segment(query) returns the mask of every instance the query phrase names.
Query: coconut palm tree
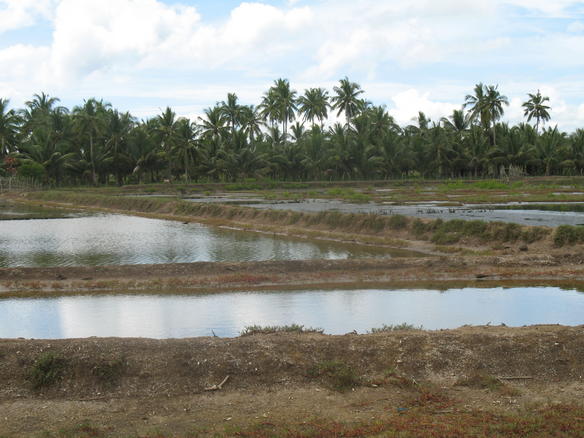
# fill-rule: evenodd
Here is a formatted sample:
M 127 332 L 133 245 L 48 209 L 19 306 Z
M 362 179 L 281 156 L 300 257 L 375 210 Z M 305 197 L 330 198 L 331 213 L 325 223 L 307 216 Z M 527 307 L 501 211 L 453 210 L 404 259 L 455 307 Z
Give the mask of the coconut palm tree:
M 262 132 L 262 128 L 265 124 L 260 112 L 259 113 L 258 108 L 252 105 L 247 106 L 242 106 L 240 114 L 241 125 L 248 135 L 251 147 L 254 148 L 256 139 L 261 138 Z
M 0 159 L 11 152 L 15 144 L 20 121 L 17 114 L 13 109 L 8 110 L 9 100 L 5 99 L 0 99 Z
M 228 131 L 225 125 L 227 121 L 223 112 L 220 106 L 204 109 L 205 117 L 199 117 L 202 134 L 206 139 L 213 138 L 223 139 L 226 135 Z
M 172 152 L 177 140 L 177 130 L 178 126 L 176 114 L 170 107 L 167 107 L 164 112 L 156 117 L 156 124 L 155 131 L 158 136 L 161 149 L 165 152 L 167 163 L 167 177 L 169 181 L 172 179 Z
M 328 116 L 328 109 L 330 108 L 328 92 L 322 88 L 311 88 L 306 90 L 303 96 L 299 97 L 298 104 L 299 111 L 303 116 L 304 120 L 314 124 L 314 120 L 317 119 L 322 127 L 323 122 Z
M 479 119 L 481 124 L 486 131 L 491 130 L 492 145 L 496 145 L 496 133 L 495 126 L 497 121 L 503 116 L 504 112 L 503 106 L 508 106 L 509 102 L 507 96 L 501 95 L 498 90 L 498 86 L 489 85 L 489 86 L 480 83 L 475 86 L 474 95 L 466 95 L 464 108 L 469 107 L 469 116 L 472 121 Z
M 85 101 L 83 106 L 78 106 L 73 109 L 73 118 L 77 131 L 82 138 L 88 140 L 89 144 L 88 155 L 91 171 L 92 184 L 97 185 L 97 156 L 101 156 L 104 154 L 96 152 L 96 142 L 97 138 L 103 135 L 106 128 L 107 120 L 107 111 L 111 104 L 91 98 Z
M 294 121 L 297 108 L 296 96 L 297 92 L 291 89 L 289 80 L 280 78 L 276 80 L 268 92 L 264 97 L 264 101 L 262 103 L 264 114 L 272 121 L 276 120 L 282 123 L 282 130 L 284 138 L 286 140 L 288 123 Z
M 135 167 L 133 161 L 124 149 L 127 145 L 128 137 L 135 124 L 135 121 L 129 112 L 119 114 L 118 110 L 109 111 L 109 119 L 105 135 L 107 139 L 106 143 L 111 149 L 113 161 L 112 163 L 114 172 L 116 177 L 117 184 L 121 186 L 123 182 L 123 173 L 129 173 Z
M 549 97 L 541 95 L 540 90 L 538 90 L 536 94 L 527 93 L 530 99 L 521 105 L 524 109 L 524 114 L 527 118 L 527 122 L 529 122 L 534 118 L 536 119 L 536 123 L 535 128 L 537 134 L 538 132 L 539 125 L 541 121 L 546 122 L 550 120 L 550 116 L 549 111 L 551 108 L 544 103 L 549 101 Z
M 365 92 L 358 83 L 352 82 L 346 77 L 339 81 L 339 86 L 335 86 L 333 89 L 336 95 L 332 97 L 333 104 L 332 108 L 338 111 L 337 116 L 344 112 L 346 119 L 346 125 L 349 126 L 353 118 L 366 106 L 364 100 L 358 97 Z
M 226 101 L 222 101 L 220 105 L 220 110 L 227 121 L 232 135 L 233 135 L 237 125 L 239 125 L 240 121 L 241 113 L 241 107 L 238 103 L 238 96 L 234 93 L 228 93 Z
M 176 135 L 176 139 L 173 152 L 178 156 L 179 161 L 182 161 L 185 174 L 185 181 L 189 182 L 189 168 L 191 163 L 195 160 L 196 150 L 196 145 L 197 129 L 196 125 L 185 118 L 181 118 L 177 120 Z

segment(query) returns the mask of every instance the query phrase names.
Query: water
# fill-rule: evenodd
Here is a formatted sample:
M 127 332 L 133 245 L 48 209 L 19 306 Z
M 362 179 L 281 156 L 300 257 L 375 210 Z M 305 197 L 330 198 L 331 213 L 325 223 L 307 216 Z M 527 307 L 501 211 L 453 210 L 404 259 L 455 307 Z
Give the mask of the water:
M 307 259 L 341 259 L 358 257 L 401 256 L 414 255 L 410 252 L 329 242 L 284 238 L 276 236 L 219 229 L 194 223 L 184 224 L 179 222 L 120 215 L 105 215 L 45 220 L 20 220 L 0 221 L 0 267 L 92 266 L 107 265 L 175 263 L 205 261 L 221 262 L 228 261 L 290 260 Z
M 399 324 L 405 322 L 428 329 L 454 328 L 467 324 L 477 325 L 505 323 L 510 326 L 545 324 L 579 325 L 584 323 L 584 293 L 552 287 L 453 289 L 445 291 L 427 290 L 366 290 L 247 292 L 205 295 L 92 296 L 28 299 L 0 299 L 0 338 L 41 338 L 52 339 L 96 336 L 174 338 L 217 335 L 223 337 L 237 336 L 244 327 L 251 325 L 280 325 L 296 323 L 311 327 L 319 327 L 331 334 L 341 334 L 356 330 L 361 333 L 384 324 Z
M 262 209 L 289 210 L 303 212 L 319 212 L 328 210 L 351 213 L 397 214 L 416 217 L 447 220 L 454 219 L 491 221 L 497 221 L 517 224 L 556 227 L 562 225 L 584 225 L 584 212 L 569 212 L 534 210 L 497 210 L 504 204 L 499 204 L 491 206 L 487 205 L 442 206 L 436 203 L 432 203 L 409 205 L 385 205 L 377 203 L 357 204 L 334 200 L 313 199 L 296 202 L 278 202 L 249 204 L 245 206 Z

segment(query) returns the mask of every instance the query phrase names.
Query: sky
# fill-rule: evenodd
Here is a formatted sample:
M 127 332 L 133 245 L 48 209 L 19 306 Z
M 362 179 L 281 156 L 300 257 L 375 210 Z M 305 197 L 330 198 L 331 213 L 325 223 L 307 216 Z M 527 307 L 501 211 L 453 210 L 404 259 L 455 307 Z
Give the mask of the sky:
M 567 132 L 584 127 L 584 1 L 562 0 L 274 0 L 244 2 L 231 0 L 0 0 L 0 98 L 10 99 L 12 107 L 19 108 L 36 93 L 44 92 L 61 99 L 61 103 L 70 108 L 94 96 L 142 119 L 156 116 L 168 105 L 181 116 L 196 118 L 204 109 L 226 99 L 227 92 L 236 92 L 242 104 L 258 104 L 264 92 L 279 78 L 287 78 L 300 95 L 306 88 L 320 86 L 331 90 L 343 76 L 362 85 L 367 99 L 377 105 L 384 105 L 400 125 L 408 125 L 420 110 L 434 120 L 452 113 L 479 82 L 495 85 L 511 101 L 503 119 L 514 124 L 524 120 L 521 104 L 538 89 L 550 99 L 552 123 Z

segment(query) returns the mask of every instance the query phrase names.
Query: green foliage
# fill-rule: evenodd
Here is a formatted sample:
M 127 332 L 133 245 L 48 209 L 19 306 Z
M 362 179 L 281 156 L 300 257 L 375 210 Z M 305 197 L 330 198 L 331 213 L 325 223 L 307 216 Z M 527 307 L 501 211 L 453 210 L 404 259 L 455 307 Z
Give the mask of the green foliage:
M 383 333 L 400 331 L 419 330 L 423 330 L 423 326 L 415 326 L 411 324 L 405 323 L 394 325 L 389 325 L 385 324 L 380 327 L 370 329 L 370 333 L 374 334 L 375 333 Z
M 584 243 L 584 228 L 567 225 L 563 225 L 558 227 L 557 227 L 553 236 L 553 239 L 555 246 L 560 247 L 567 245 L 573 244 Z
M 334 361 L 324 361 L 317 364 L 308 369 L 307 376 L 313 378 L 324 378 L 325 380 L 332 389 L 339 391 L 346 391 L 360 385 L 360 380 L 352 368 L 346 364 L 340 361 L 332 360 Z
M 66 360 L 61 355 L 51 352 L 47 352 L 38 357 L 38 358 L 28 371 L 28 378 L 34 389 L 42 389 L 40 388 L 51 386 L 60 381 L 63 376 L 66 366 Z
M 297 333 L 304 334 L 311 333 L 322 334 L 324 330 L 319 328 L 305 327 L 303 325 L 291 324 L 293 325 L 273 326 L 264 326 L 254 325 L 245 327 L 241 332 L 239 336 L 248 336 L 262 334 L 287 333 Z
M 41 181 L 45 176 L 45 170 L 42 164 L 34 162 L 28 161 L 24 161 L 18 168 L 18 175 L 22 177 L 35 179 L 37 181 Z

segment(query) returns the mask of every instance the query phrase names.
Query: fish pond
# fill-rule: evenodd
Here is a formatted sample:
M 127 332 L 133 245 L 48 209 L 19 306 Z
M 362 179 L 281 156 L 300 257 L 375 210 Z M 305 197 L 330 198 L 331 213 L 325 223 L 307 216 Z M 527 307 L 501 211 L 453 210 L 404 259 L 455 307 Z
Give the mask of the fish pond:
M 416 255 L 412 252 L 324 241 L 287 238 L 282 236 L 253 233 L 211 227 L 195 223 L 185 223 L 124 215 L 99 214 L 77 217 L 58 217 L 50 219 L 0 220 L 0 267 L 100 266 L 109 265 L 179 263 L 204 261 L 219 262 L 233 262 L 275 260 L 331 259 L 341 259 L 363 257 L 396 257 Z
M 511 326 L 542 324 L 580 325 L 584 323 L 584 293 L 555 287 L 505 287 L 438 290 L 382 290 L 378 289 L 348 290 L 255 291 L 202 295 L 117 295 L 77 296 L 46 298 L 12 298 L 0 299 L 0 338 L 44 338 L 49 339 L 91 337 L 125 337 L 178 338 L 205 336 L 235 337 L 249 325 L 280 325 L 299 324 L 309 327 L 319 327 L 329 334 L 342 334 L 354 331 L 364 333 L 376 327 L 406 323 L 430 329 L 455 328 L 464 325 L 505 324 Z

